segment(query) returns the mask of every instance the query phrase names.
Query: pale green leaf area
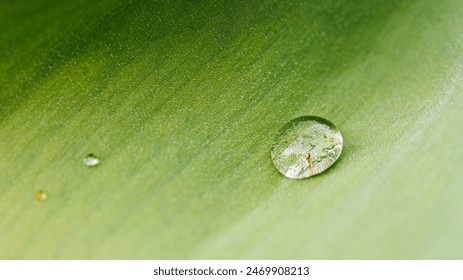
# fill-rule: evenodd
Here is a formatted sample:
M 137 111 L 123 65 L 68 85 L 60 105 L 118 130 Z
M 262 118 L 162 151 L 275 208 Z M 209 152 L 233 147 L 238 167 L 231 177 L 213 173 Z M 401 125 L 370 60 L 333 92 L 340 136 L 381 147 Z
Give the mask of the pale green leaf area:
M 463 1 L 455 0 L 374 1 L 368 0 L 286 1 L 2 1 L 0 5 L 0 257 L 5 259 L 463 259 L 463 95 Z M 344 135 L 344 149 L 339 161 L 324 173 L 304 180 L 290 180 L 279 174 L 271 162 L 270 151 L 274 135 L 288 120 L 305 115 L 321 116 L 334 123 Z M 82 159 L 91 152 L 101 159 L 100 166 L 86 168 Z M 47 201 L 36 201 L 35 193 L 41 190 L 48 194 Z

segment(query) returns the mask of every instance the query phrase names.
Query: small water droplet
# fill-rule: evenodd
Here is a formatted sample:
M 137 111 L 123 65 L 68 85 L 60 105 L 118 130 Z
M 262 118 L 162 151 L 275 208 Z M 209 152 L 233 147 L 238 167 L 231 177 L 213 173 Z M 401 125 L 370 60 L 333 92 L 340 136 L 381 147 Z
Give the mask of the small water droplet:
M 41 201 L 43 201 L 47 199 L 47 193 L 46 193 L 42 191 L 38 191 L 35 195 L 36 200 Z
M 304 116 L 292 120 L 283 126 L 276 135 L 272 148 L 271 153 L 272 160 L 278 171 L 287 177 L 295 179 L 306 178 L 321 173 L 331 166 L 339 157 L 341 153 L 343 145 L 343 139 L 339 130 L 329 121 L 323 118 L 314 116 Z
M 84 161 L 85 165 L 90 167 L 97 166 L 100 162 L 100 160 L 93 154 L 88 154 L 84 159 Z

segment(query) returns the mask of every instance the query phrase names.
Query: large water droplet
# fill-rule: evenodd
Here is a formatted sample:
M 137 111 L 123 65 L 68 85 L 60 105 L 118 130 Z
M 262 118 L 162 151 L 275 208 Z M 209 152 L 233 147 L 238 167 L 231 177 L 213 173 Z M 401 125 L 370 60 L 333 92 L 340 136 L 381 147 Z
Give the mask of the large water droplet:
M 93 154 L 88 154 L 84 159 L 84 161 L 85 165 L 90 167 L 97 166 L 100 162 L 100 160 Z
M 47 193 L 46 193 L 42 191 L 38 191 L 35 195 L 36 200 L 41 201 L 43 201 L 47 199 Z
M 271 154 L 273 163 L 280 173 L 287 177 L 296 179 L 305 178 L 321 173 L 332 165 L 339 157 L 341 153 L 343 144 L 343 139 L 339 130 L 329 121 L 323 118 L 314 116 L 304 116 L 292 120 L 282 127 L 277 134 L 272 147 Z

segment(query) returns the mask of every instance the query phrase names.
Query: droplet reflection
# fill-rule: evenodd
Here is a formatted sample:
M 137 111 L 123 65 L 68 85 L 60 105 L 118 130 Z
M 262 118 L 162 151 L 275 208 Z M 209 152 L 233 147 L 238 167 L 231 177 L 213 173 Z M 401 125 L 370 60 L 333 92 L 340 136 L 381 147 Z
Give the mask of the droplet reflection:
M 100 160 L 93 154 L 88 154 L 84 159 L 84 164 L 89 167 L 93 167 L 98 165 L 100 162 Z
M 292 120 L 282 127 L 276 136 L 272 147 L 271 154 L 272 160 L 278 171 L 288 178 L 298 179 L 305 178 L 321 173 L 331 166 L 339 157 L 341 153 L 343 145 L 343 139 L 339 130 L 329 121 L 323 118 L 314 116 L 304 116 Z
M 46 193 L 42 191 L 38 191 L 35 195 L 36 200 L 41 201 L 45 201 L 47 198 L 47 193 Z

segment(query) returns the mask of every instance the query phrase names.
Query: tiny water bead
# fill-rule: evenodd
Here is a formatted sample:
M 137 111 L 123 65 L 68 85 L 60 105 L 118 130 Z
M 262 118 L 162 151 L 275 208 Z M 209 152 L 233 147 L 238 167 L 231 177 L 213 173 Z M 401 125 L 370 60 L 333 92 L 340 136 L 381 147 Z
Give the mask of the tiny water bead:
M 323 172 L 336 162 L 341 153 L 343 145 L 343 139 L 339 130 L 329 121 L 323 118 L 315 116 L 303 116 L 292 120 L 283 126 L 276 135 L 271 152 L 272 161 L 279 172 L 289 178 L 297 179 L 306 178 Z
M 100 161 L 95 155 L 91 153 L 92 154 L 88 154 L 84 159 L 84 164 L 89 167 L 93 167 L 98 165 L 100 162 Z
M 35 195 L 36 200 L 41 201 L 43 201 L 47 199 L 47 193 L 46 193 L 42 191 L 38 191 Z

